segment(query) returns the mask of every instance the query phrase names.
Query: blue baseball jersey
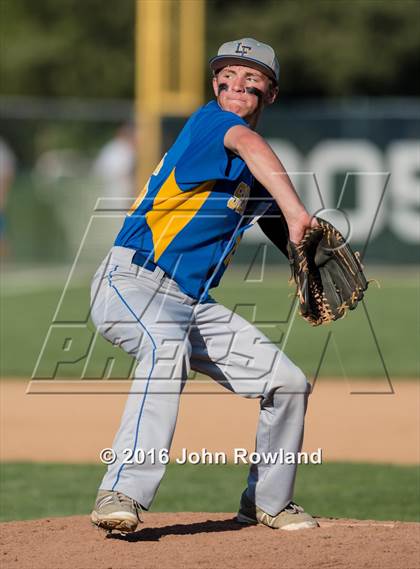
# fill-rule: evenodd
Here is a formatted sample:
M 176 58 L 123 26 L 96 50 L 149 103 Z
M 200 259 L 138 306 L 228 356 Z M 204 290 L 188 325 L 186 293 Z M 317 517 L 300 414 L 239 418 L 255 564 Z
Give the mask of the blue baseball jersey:
M 203 300 L 207 298 L 209 289 L 217 286 L 242 237 L 243 233 L 272 202 L 270 194 L 260 185 L 255 183 L 246 163 L 238 156 L 224 146 L 224 136 L 230 128 L 237 125 L 248 126 L 242 118 L 221 108 L 215 100 L 196 110 L 187 122 L 175 142 L 155 170 L 130 210 L 116 239 L 115 245 L 134 249 L 157 265 L 177 282 L 182 291 L 196 299 Z

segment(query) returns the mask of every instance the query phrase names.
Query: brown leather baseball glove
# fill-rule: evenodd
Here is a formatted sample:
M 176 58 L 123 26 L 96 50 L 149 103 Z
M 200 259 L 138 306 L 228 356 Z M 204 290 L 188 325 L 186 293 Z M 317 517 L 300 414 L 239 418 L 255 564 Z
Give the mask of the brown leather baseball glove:
M 353 310 L 363 297 L 368 285 L 358 253 L 354 253 L 340 232 L 332 224 L 320 218 L 316 218 L 320 226 L 308 229 L 299 245 L 289 241 L 287 246 L 289 259 L 291 265 L 292 277 L 297 286 L 297 294 L 300 305 L 300 313 L 311 325 L 316 326 L 336 320 L 344 316 L 348 310 Z

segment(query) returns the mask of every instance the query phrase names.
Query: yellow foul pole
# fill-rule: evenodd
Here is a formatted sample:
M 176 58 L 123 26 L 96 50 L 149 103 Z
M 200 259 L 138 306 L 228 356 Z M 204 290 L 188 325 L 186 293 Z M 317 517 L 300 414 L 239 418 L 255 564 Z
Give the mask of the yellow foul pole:
M 142 188 L 160 160 L 164 150 L 162 146 L 162 118 L 166 115 L 187 116 L 197 108 L 203 101 L 204 24 L 205 12 L 205 0 L 136 0 L 136 118 L 138 133 L 137 174 L 138 189 Z

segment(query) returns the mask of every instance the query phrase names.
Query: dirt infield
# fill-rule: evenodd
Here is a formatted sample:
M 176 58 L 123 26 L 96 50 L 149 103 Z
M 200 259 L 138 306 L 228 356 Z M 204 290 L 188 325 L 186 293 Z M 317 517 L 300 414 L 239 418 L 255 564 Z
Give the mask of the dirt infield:
M 20 460 L 98 463 L 100 450 L 111 445 L 118 426 L 129 386 L 122 382 L 78 383 L 36 382 L 30 395 L 25 394 L 28 381 L 0 381 L 1 428 L 0 458 L 4 461 Z M 361 380 L 349 382 L 322 379 L 317 381 L 310 399 L 305 428 L 304 450 L 311 451 L 321 448 L 323 460 L 382 462 L 397 464 L 415 464 L 419 462 L 420 437 L 419 405 L 420 387 L 417 381 L 399 381 L 394 384 L 394 393 L 390 392 L 390 385 L 380 381 Z M 229 457 L 234 448 L 242 447 L 253 451 L 259 407 L 258 401 L 246 399 L 230 393 L 213 382 L 204 384 L 189 382 L 181 399 L 180 411 L 171 456 L 178 457 L 183 447 L 194 452 L 206 447 L 211 452 L 225 451 Z
M 419 567 L 419 546 L 420 524 L 395 522 L 379 522 L 319 519 L 321 528 L 295 532 L 275 531 L 262 526 L 244 527 L 234 522 L 232 514 L 196 513 L 174 513 L 170 514 L 148 514 L 140 530 L 126 537 L 115 535 L 108 539 L 103 532 L 91 526 L 87 516 L 47 519 L 1 524 L 1 569 L 99 569 L 158 568 L 208 569 L 244 569 L 257 567 L 291 569 L 343 569 L 348 568 L 415 569 Z
M 420 569 L 420 524 L 408 523 L 320 519 L 320 529 L 295 532 L 281 532 L 262 527 L 243 527 L 234 522 L 232 514 L 196 513 L 146 513 L 144 523 L 137 532 L 126 538 L 106 538 L 104 533 L 92 527 L 87 516 L 77 516 L 0 524 L 0 565 L 2 569 L 124 569 L 128 568 L 191 569 L 247 568 L 340 569 L 349 568 Z M 311 396 L 306 425 L 305 448 L 311 450 L 322 447 L 324 460 L 364 460 L 372 462 L 417 463 L 419 458 L 419 386 L 413 380 L 394 384 L 395 393 L 385 393 L 388 387 L 374 382 L 358 382 L 351 386 L 337 381 L 321 381 Z M 27 382 L 12 381 L 0 383 L 2 412 L 1 449 L 2 460 L 36 460 L 74 462 L 96 462 L 100 448 L 110 445 L 126 398 L 125 394 L 68 394 L 66 386 L 58 387 L 67 393 L 25 395 Z M 233 447 L 253 448 L 259 403 L 231 395 L 214 384 L 190 385 L 182 401 L 172 455 L 177 456 L 182 447 L 197 450 L 205 447 L 212 451 L 225 450 L 228 454 Z M 63 451 L 62 440 L 68 442 Z

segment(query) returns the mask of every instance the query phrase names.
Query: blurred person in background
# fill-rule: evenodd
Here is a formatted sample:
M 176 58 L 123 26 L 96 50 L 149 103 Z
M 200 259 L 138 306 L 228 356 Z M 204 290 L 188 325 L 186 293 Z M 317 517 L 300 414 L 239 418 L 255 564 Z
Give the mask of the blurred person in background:
M 7 253 L 7 245 L 5 235 L 5 212 L 8 193 L 15 177 L 16 169 L 16 157 L 11 149 L 4 139 L 0 136 L 0 257 L 5 257 Z
M 92 173 L 101 182 L 99 196 L 105 198 L 113 198 L 112 204 L 113 209 L 128 209 L 130 206 L 134 197 L 135 189 L 136 145 L 136 135 L 135 128 L 133 124 L 126 123 L 119 127 L 114 138 L 107 143 L 100 151 L 93 164 Z

